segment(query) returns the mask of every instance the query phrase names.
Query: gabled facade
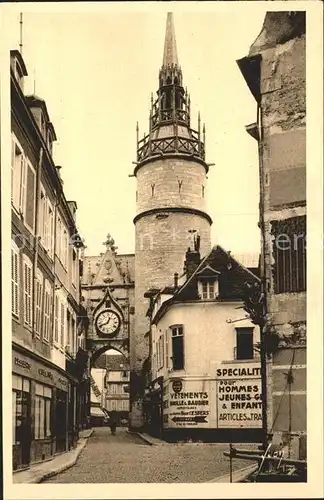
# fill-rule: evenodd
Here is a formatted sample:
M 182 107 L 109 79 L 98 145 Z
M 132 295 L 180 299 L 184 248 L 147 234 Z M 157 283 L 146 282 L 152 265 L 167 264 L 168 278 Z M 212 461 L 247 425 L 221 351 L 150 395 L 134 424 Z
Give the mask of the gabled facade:
M 258 276 L 238 262 L 219 246 L 213 248 L 204 259 L 200 259 L 199 244 L 195 243 L 186 252 L 185 273 L 180 279 L 176 275 L 173 285 L 157 291 L 150 290 L 148 294 L 151 302 L 148 314 L 151 323 L 150 336 L 150 376 L 146 390 L 146 424 L 149 432 L 161 435 L 167 440 L 196 439 L 216 441 L 254 441 L 260 438 L 262 420 L 260 395 L 261 389 L 259 346 L 260 337 L 259 328 L 253 324 L 243 309 L 244 283 L 259 281 Z
M 75 203 L 68 204 L 64 195 L 63 184 L 52 156 L 52 146 L 56 138 L 54 127 L 50 121 L 45 102 L 36 96 L 25 96 L 23 92 L 24 77 L 28 74 L 21 55 L 18 51 L 11 51 L 11 118 L 12 140 L 11 172 L 12 232 L 12 339 L 13 403 L 13 466 L 14 470 L 30 463 L 39 461 L 66 450 L 75 444 L 79 428 L 85 424 L 79 411 L 83 401 L 82 381 L 86 368 L 87 353 L 78 349 L 78 335 L 84 331 L 84 318 L 80 308 L 80 249 L 83 245 L 76 226 L 75 215 L 71 208 Z

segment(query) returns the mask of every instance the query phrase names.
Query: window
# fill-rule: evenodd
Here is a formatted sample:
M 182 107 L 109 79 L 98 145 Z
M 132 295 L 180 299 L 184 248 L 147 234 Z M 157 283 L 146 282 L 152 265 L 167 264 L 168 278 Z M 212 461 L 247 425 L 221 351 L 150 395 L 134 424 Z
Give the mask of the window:
M 254 356 L 253 351 L 253 328 L 249 327 L 250 328 L 236 328 L 236 359 L 238 360 L 249 359 L 253 359 Z
M 71 346 L 73 354 L 77 353 L 76 352 L 76 322 L 74 318 L 72 317 L 71 325 L 72 333 L 72 339 Z
M 306 215 L 299 217 L 295 217 L 279 221 L 272 221 L 272 234 L 274 235 L 273 246 L 274 262 L 273 271 L 275 293 L 300 292 L 306 290 Z
M 75 249 L 73 247 L 72 252 L 72 285 L 76 286 L 77 280 L 77 254 Z
M 48 221 L 46 239 L 46 247 L 49 253 L 50 257 L 54 256 L 53 255 L 53 246 L 54 226 L 54 211 L 52 206 L 48 199 L 47 201 L 47 213 Z
M 26 423 L 28 426 L 28 420 L 30 417 L 31 404 L 30 389 L 30 382 L 28 379 L 12 374 L 12 413 L 13 435 L 13 444 L 20 444 L 22 436 L 26 431 Z
M 25 175 L 26 179 L 26 183 L 25 187 L 24 198 L 22 201 L 22 213 L 23 211 L 26 226 L 34 233 L 35 221 L 35 212 L 36 190 L 36 176 L 35 171 L 30 163 L 27 159 L 25 163 L 26 169 Z
M 60 319 L 60 344 L 63 348 L 65 344 L 65 307 L 63 303 L 61 303 L 60 312 L 61 310 Z
M 62 250 L 61 261 L 65 268 L 67 268 L 68 258 L 68 235 L 66 229 L 63 229 L 62 242 Z
M 157 369 L 161 369 L 164 365 L 164 335 L 161 335 L 159 338 L 157 345 Z
M 21 202 L 24 199 L 25 193 L 24 189 L 25 185 L 25 178 L 24 180 L 25 170 L 24 165 L 25 165 L 23 153 L 22 149 L 17 143 L 14 138 L 12 141 L 12 197 L 12 202 L 17 211 L 22 211 L 22 207 Z
M 24 265 L 24 323 L 31 327 L 32 325 L 32 265 L 30 261 L 25 255 L 23 259 Z
M 215 298 L 215 281 L 203 281 L 202 284 L 202 299 L 207 300 L 211 300 Z
M 40 337 L 41 331 L 42 320 L 43 300 L 43 277 L 41 273 L 37 273 L 37 275 L 35 283 L 35 295 L 36 293 L 35 302 L 35 332 L 38 337 Z
M 122 377 L 125 378 L 129 377 L 128 376 L 128 372 L 127 371 L 123 371 L 122 373 Z
M 51 436 L 51 412 L 52 390 L 51 388 L 41 384 L 36 383 L 35 396 L 35 439 L 43 439 Z
M 184 369 L 184 345 L 183 326 L 171 326 L 172 338 L 172 350 L 173 370 L 179 370 Z
M 11 252 L 11 277 L 12 309 L 12 314 L 19 318 L 19 262 L 20 264 L 19 255 L 19 251 L 17 246 L 13 245 Z
M 58 329 L 59 319 L 59 299 L 58 295 L 55 295 L 55 302 L 54 321 L 54 341 L 57 345 L 58 344 L 59 338 L 59 333 L 58 335 L 59 327 Z
M 56 249 L 56 253 L 61 262 L 63 266 L 67 269 L 68 259 L 68 235 L 67 231 L 62 222 L 60 217 L 58 217 L 57 220 L 57 226 Z
M 62 240 L 61 242 L 62 227 L 62 223 L 60 217 L 58 217 L 57 220 L 57 226 L 56 243 L 56 247 L 55 251 L 58 257 L 60 258 L 61 256 L 61 246 Z
M 34 169 L 29 161 L 24 154 L 22 147 L 18 143 L 17 139 L 13 137 L 12 142 L 11 171 L 11 195 L 12 203 L 16 210 L 24 217 L 26 226 L 33 232 L 34 230 L 35 206 L 36 175 Z
M 45 284 L 44 301 L 44 317 L 43 336 L 43 340 L 47 342 L 50 340 L 50 334 L 52 326 L 52 292 L 50 284 L 46 280 Z

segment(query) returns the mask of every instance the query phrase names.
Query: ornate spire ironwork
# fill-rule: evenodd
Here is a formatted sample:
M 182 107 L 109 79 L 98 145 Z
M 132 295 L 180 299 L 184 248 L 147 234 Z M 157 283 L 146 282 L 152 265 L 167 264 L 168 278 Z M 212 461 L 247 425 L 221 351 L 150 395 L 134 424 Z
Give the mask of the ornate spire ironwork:
M 143 139 L 137 141 L 137 162 L 139 163 L 152 156 L 173 153 L 184 154 L 197 157 L 201 160 L 205 161 L 205 153 L 204 144 L 201 140 L 200 127 L 200 116 L 198 128 L 200 131 L 194 130 L 190 127 L 190 96 L 182 83 L 182 72 L 178 58 L 174 25 L 172 13 L 168 13 L 167 16 L 163 58 L 162 66 L 159 72 L 159 87 L 156 100 L 151 98 L 151 107 L 149 125 L 149 135 L 144 135 Z M 171 125 L 171 131 L 165 131 L 160 135 L 160 128 Z

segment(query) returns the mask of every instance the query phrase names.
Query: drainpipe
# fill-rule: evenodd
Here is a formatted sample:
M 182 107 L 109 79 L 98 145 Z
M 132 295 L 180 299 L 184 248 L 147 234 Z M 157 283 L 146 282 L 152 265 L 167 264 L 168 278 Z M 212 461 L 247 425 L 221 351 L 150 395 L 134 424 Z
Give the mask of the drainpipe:
M 262 426 L 263 434 L 262 441 L 264 450 L 266 450 L 268 443 L 268 414 L 267 381 L 267 355 L 265 345 L 265 337 L 266 315 L 268 308 L 267 298 L 268 294 L 267 286 L 268 282 L 266 268 L 266 238 L 265 231 L 264 208 L 264 188 L 265 184 L 264 179 L 264 165 L 263 161 L 264 147 L 262 110 L 260 102 L 258 102 L 257 111 L 257 123 L 259 135 L 258 147 L 259 165 L 260 200 L 259 215 L 259 222 L 261 234 L 262 255 L 261 270 L 261 291 L 264 297 L 265 310 L 264 314 L 265 314 L 264 320 L 260 326 L 260 345 L 261 381 L 262 405 Z
M 32 336 L 34 339 L 36 328 L 35 330 L 36 322 L 36 306 L 35 302 L 36 296 L 36 289 L 35 285 L 36 277 L 36 273 L 38 262 L 38 249 L 39 241 L 40 237 L 38 224 L 39 216 L 38 216 L 40 204 L 40 196 L 41 188 L 40 190 L 41 178 L 41 173 L 43 157 L 43 146 L 40 149 L 36 179 L 36 192 L 35 215 L 35 229 L 34 244 L 33 273 L 33 277 L 32 281 L 33 285 L 32 310 Z

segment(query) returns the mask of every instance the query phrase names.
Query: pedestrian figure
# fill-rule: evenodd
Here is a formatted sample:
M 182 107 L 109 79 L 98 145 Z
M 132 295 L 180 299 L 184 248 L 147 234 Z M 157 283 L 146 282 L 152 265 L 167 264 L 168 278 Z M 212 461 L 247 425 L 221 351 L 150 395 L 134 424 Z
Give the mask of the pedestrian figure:
M 27 467 L 30 463 L 30 451 L 32 439 L 32 432 L 31 419 L 28 415 L 27 417 L 23 418 L 19 430 L 19 440 L 21 445 L 22 459 L 22 465 Z
M 117 424 L 116 418 L 114 414 L 111 414 L 109 422 L 110 430 L 111 428 L 111 434 L 115 436 Z

